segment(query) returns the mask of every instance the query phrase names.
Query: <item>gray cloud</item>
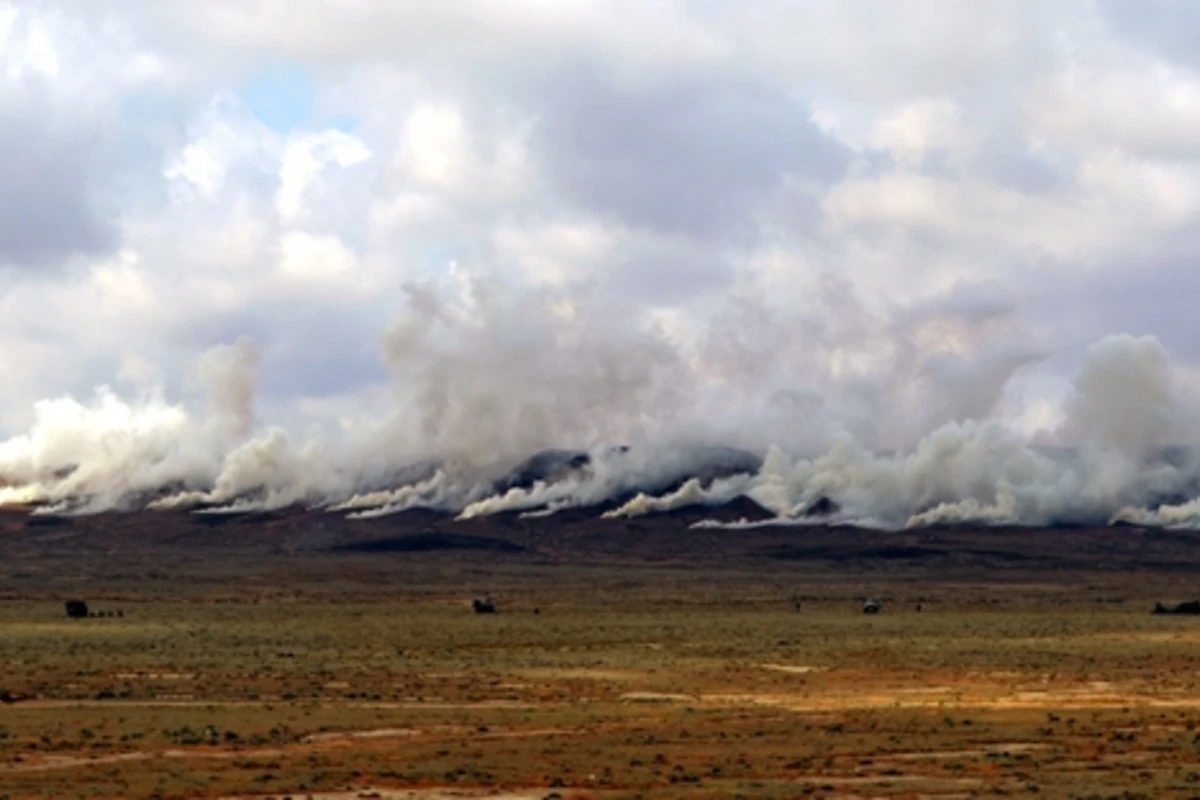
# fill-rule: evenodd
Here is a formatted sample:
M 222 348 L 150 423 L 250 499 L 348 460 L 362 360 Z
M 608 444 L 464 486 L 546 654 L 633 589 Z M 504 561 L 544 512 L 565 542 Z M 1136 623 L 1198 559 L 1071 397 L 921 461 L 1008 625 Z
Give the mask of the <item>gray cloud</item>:
M 1104 268 L 1064 276 L 1061 270 L 1054 271 L 1058 276 L 1033 287 L 1036 317 L 1049 327 L 1051 340 L 1057 344 L 1056 356 L 1064 363 L 1078 356 L 1088 344 L 1111 331 L 1157 336 L 1175 361 L 1200 368 L 1200 341 L 1196 336 L 1194 297 L 1200 296 L 1200 276 L 1191 257 L 1178 257 L 1139 265 L 1109 264 Z
M 79 128 L 55 117 L 54 111 L 41 102 L 6 102 L 0 97 L 0 183 L 4 209 L 0 214 L 0 262 L 23 266 L 54 266 L 70 255 L 98 255 L 111 250 L 119 239 L 113 219 L 117 210 L 105 202 L 101 148 L 95 129 Z
M 533 140 L 563 191 L 583 208 L 619 219 L 626 224 L 705 237 L 752 233 L 754 209 L 777 189 L 784 177 L 793 176 L 828 184 L 842 175 L 848 163 L 847 152 L 813 125 L 809 106 L 781 91 L 722 78 L 637 85 L 623 84 L 593 70 L 581 68 L 553 77 L 530 105 L 540 111 Z
M 1191 67 L 1200 67 L 1200 6 L 1188 0 L 1098 0 L 1097 5 L 1118 33 L 1152 53 Z
M 386 376 L 381 360 L 378 326 L 369 324 L 354 325 L 341 314 L 311 313 L 291 319 L 285 334 L 281 326 L 265 341 L 271 359 L 262 371 L 262 389 L 268 399 L 301 396 L 324 396 L 356 392 L 367 386 L 381 382 Z

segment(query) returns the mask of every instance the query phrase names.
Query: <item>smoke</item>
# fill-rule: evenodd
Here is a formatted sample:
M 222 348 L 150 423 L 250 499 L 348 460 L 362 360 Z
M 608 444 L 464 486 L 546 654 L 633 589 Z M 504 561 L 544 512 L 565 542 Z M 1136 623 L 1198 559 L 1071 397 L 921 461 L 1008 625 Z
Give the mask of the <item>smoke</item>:
M 387 412 L 343 437 L 306 437 L 259 421 L 256 411 L 257 370 L 264 356 L 249 338 L 204 352 L 194 366 L 194 401 L 168 403 L 159 385 L 130 400 L 102 387 L 88 403 L 65 397 L 37 403 L 31 430 L 0 443 L 0 503 L 39 503 L 57 513 L 180 508 L 216 513 L 306 505 L 360 519 L 428 507 L 468 519 L 505 512 L 540 516 L 583 507 L 612 520 L 751 499 L 786 524 L 835 523 L 896 528 L 954 524 L 1104 524 L 1112 520 L 1147 525 L 1200 526 L 1200 468 L 1189 447 L 1200 407 L 1156 339 L 1119 336 L 1104 338 L 1084 353 L 1057 413 L 1062 422 L 1031 441 L 1022 377 L 1050 351 L 1022 326 L 1018 305 L 994 286 L 966 287 L 914 307 L 868 309 L 842 281 L 822 277 L 809 288 L 817 302 L 793 311 L 745 292 L 706 320 L 647 314 L 626 320 L 620 305 L 548 289 L 520 291 L 458 269 L 442 279 L 410 285 L 398 320 L 382 336 L 382 367 L 391 400 Z
M 1161 527 L 1194 530 L 1200 529 L 1200 498 L 1178 504 L 1164 504 L 1153 510 L 1145 508 L 1127 507 L 1121 509 L 1110 519 L 1110 524 L 1122 523 L 1152 527 Z
M 158 396 L 151 396 L 134 405 L 121 400 L 108 387 L 101 387 L 88 405 L 67 397 L 39 402 L 34 409 L 35 420 L 29 432 L 0 444 L 0 473 L 8 487 L 9 501 L 65 504 L 69 501 L 85 510 L 118 507 L 131 496 L 191 477 L 205 468 L 203 454 L 189 450 L 185 443 L 190 422 L 184 409 L 166 403 Z
M 583 465 L 547 480 L 537 480 L 529 487 L 514 487 L 501 494 L 495 494 L 470 504 L 459 515 L 464 519 L 509 511 L 523 511 L 542 508 L 552 512 L 569 508 L 595 506 L 617 500 L 632 493 L 643 495 L 642 489 L 662 489 L 673 484 L 716 480 L 732 474 L 747 474 L 757 469 L 759 459 L 752 454 L 727 448 L 675 442 L 652 449 L 641 447 L 605 448 L 590 453 Z
M 1089 348 L 1074 384 L 1076 390 L 1067 406 L 1068 421 L 1064 433 L 1077 444 L 1121 451 L 1131 456 L 1143 455 L 1148 449 L 1176 444 L 1195 420 L 1194 407 L 1188 408 L 1174 377 L 1168 355 L 1160 343 L 1151 337 L 1112 336 Z
M 256 344 L 247 337 L 242 337 L 230 346 L 220 346 L 206 351 L 201 357 L 197 366 L 197 378 L 208 398 L 209 418 L 214 433 L 231 442 L 241 441 L 252 434 L 255 424 L 253 404 L 257 380 L 257 369 L 262 356 Z
M 157 495 L 173 491 L 186 491 L 210 483 L 218 474 L 225 452 L 253 429 L 252 402 L 259 354 L 253 342 L 245 338 L 231 346 L 215 348 L 201 355 L 195 370 L 209 414 L 197 419 L 182 405 L 165 402 L 160 385 L 152 388 L 135 402 L 122 400 L 109 387 L 100 387 L 89 405 L 67 397 L 40 402 L 34 408 L 35 421 L 29 432 L 0 444 L 0 475 L 10 488 L 4 502 L 48 502 L 48 509 L 60 513 L 83 513 L 143 507 Z
M 1055 436 L 1065 446 L 1055 449 L 1037 448 L 998 421 L 949 422 L 921 439 L 912 452 L 882 455 L 867 449 L 849 432 L 839 433 L 829 451 L 817 459 L 792 461 L 778 449 L 769 454 L 759 475 L 743 493 L 784 518 L 796 518 L 826 497 L 839 508 L 838 518 L 895 528 L 960 523 L 1046 525 L 1064 523 L 1104 524 L 1113 518 L 1147 524 L 1189 524 L 1194 518 L 1195 504 L 1163 505 L 1157 511 L 1137 510 L 1137 504 L 1196 491 L 1197 466 L 1187 450 L 1170 450 L 1197 423 L 1197 404 L 1176 380 L 1165 352 L 1155 339 L 1120 336 L 1105 338 L 1087 351 L 1066 406 L 1067 420 Z M 692 503 L 723 503 L 733 489 L 724 486 L 721 492 L 697 493 Z M 676 497 L 642 500 L 637 507 L 652 511 L 676 506 Z
M 416 457 L 436 457 L 482 465 L 510 465 L 541 450 L 563 446 L 589 448 L 603 443 L 642 440 L 672 425 L 672 418 L 687 405 L 687 374 L 677 352 L 656 329 L 625 328 L 599 316 L 605 309 L 588 308 L 548 293 L 513 293 L 489 280 L 457 273 L 451 290 L 427 284 L 409 286 L 407 314 L 384 337 L 384 360 L 400 411 L 387 436 Z
M 484 496 L 488 490 L 482 473 L 476 470 L 465 469 L 460 465 L 446 465 L 435 470 L 430 477 L 402 486 L 390 492 L 377 492 L 355 495 L 345 502 L 334 505 L 332 511 L 354 511 L 348 515 L 352 518 L 373 518 L 401 512 L 413 508 L 424 508 L 449 512 L 454 512 Z
M 321 504 L 338 491 L 346 491 L 352 484 L 326 455 L 318 443 L 308 443 L 298 450 L 292 446 L 285 432 L 279 429 L 271 429 L 263 435 L 240 444 L 226 455 L 209 491 L 186 491 L 156 500 L 147 505 L 153 510 L 195 506 L 217 506 L 206 511 L 239 511 L 276 509 L 299 503 Z
M 647 514 L 664 513 L 692 506 L 707 506 L 724 504 L 747 493 L 753 486 L 752 478 L 745 474 L 740 474 L 715 481 L 708 487 L 698 478 L 690 478 L 675 491 L 658 497 L 642 492 L 615 509 L 605 512 L 602 516 L 610 519 L 641 516 Z

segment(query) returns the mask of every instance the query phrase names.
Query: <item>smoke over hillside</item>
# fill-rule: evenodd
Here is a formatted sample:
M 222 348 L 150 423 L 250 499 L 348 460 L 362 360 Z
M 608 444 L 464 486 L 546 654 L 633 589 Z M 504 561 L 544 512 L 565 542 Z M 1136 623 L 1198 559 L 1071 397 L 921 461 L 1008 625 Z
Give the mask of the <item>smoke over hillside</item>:
M 1189 448 L 1198 406 L 1154 338 L 1108 337 L 1086 349 L 1050 427 L 1030 432 L 1011 408 L 1012 386 L 1043 357 L 1033 345 L 1018 346 L 1019 313 L 998 294 L 974 290 L 884 317 L 863 312 L 847 288 L 827 283 L 823 315 L 785 317 L 744 298 L 725 309 L 706 330 L 668 330 L 658 322 L 622 324 L 615 309 L 540 293 L 519 293 L 460 275 L 410 287 L 407 307 L 383 337 L 382 360 L 392 403 L 388 413 L 343 435 L 307 438 L 256 419 L 254 398 L 260 353 L 248 338 L 205 353 L 195 368 L 204 397 L 191 405 L 169 402 L 160 391 L 127 400 L 102 387 L 89 402 L 62 397 L 38 403 L 32 428 L 0 444 L 0 502 L 37 504 L 41 512 L 82 514 L 111 510 L 186 508 L 209 514 L 304 504 L 360 518 L 422 507 L 470 518 L 505 512 L 541 515 L 586 507 L 610 517 L 627 517 L 748 498 L 785 521 L 840 521 L 889 527 L 966 523 L 1042 525 L 1123 521 L 1145 525 L 1200 526 L 1200 466 Z

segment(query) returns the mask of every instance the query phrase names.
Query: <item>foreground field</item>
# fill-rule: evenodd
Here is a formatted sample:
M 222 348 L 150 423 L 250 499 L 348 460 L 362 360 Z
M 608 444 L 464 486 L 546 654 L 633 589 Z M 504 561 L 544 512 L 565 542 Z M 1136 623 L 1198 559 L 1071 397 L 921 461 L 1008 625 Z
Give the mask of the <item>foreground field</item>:
M 0 605 L 0 797 L 501 797 L 952 797 L 1036 793 L 1046 797 L 1200 797 L 1200 687 L 1194 670 L 1200 647 L 1200 618 L 1152 617 L 1137 579 L 1010 581 L 1002 585 L 908 577 L 806 576 L 774 570 L 606 568 L 411 561 L 386 589 L 340 591 L 327 580 L 304 590 L 239 586 L 222 589 L 193 577 L 162 586 L 94 584 L 94 608 L 123 611 L 122 618 L 68 620 L 55 598 L 16 595 Z M 495 616 L 469 611 L 470 588 L 486 581 L 501 607 Z M 883 614 L 863 616 L 856 599 L 869 592 L 885 597 Z

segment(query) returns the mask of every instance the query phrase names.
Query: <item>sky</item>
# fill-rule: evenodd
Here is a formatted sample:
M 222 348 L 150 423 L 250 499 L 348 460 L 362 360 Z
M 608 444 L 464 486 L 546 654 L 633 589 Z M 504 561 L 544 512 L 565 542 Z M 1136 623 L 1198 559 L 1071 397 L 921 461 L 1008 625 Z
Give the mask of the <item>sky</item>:
M 232 417 L 230 441 L 277 427 L 293 441 L 357 437 L 417 454 L 455 447 L 459 430 L 487 420 L 518 433 L 487 434 L 486 447 L 628 439 L 668 425 L 752 433 L 755 445 L 805 443 L 797 417 L 835 416 L 880 447 L 908 446 L 946 422 L 997 418 L 1032 438 L 1064 430 L 1090 347 L 1122 333 L 1167 358 L 1173 387 L 1200 390 L 1200 345 L 1193 306 L 1200 291 L 1200 6 L 1180 0 L 730 2 L 726 0 L 455 0 L 212 0 L 199 4 L 142 0 L 0 0 L 0 437 L 15 441 L 57 423 L 127 431 L 185 414 Z

